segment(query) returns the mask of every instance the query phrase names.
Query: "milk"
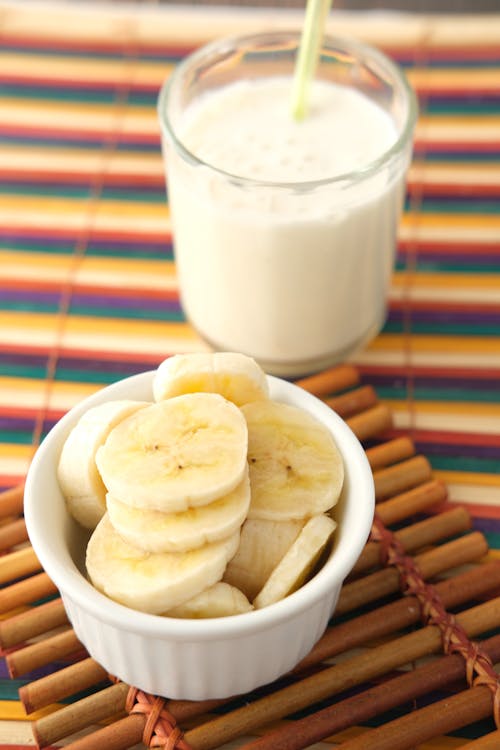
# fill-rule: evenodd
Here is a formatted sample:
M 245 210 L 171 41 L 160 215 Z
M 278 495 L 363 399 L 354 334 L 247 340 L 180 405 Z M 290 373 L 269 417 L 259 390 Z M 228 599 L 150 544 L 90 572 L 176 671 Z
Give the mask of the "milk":
M 386 158 L 378 168 L 372 167 L 396 142 L 398 134 L 390 116 L 361 93 L 346 86 L 318 80 L 313 82 L 309 115 L 298 123 L 290 115 L 291 78 L 285 75 L 251 80 L 240 80 L 203 94 L 187 107 L 177 125 L 177 136 L 189 154 L 170 147 L 166 151 L 169 194 L 182 303 L 189 319 L 205 339 L 217 349 L 236 350 L 250 354 L 272 373 L 291 376 L 344 359 L 378 332 L 383 325 L 407 161 Z

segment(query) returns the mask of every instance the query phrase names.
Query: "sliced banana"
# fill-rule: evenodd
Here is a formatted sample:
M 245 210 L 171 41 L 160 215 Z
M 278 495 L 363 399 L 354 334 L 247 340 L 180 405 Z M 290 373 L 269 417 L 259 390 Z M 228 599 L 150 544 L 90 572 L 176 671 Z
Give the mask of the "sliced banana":
M 261 608 L 272 604 L 284 598 L 298 589 L 312 572 L 336 527 L 336 523 L 329 516 L 322 514 L 313 517 L 307 522 L 295 541 L 273 571 L 257 596 L 253 600 L 254 608 Z
M 258 401 L 241 407 L 248 426 L 248 457 L 252 498 L 248 517 L 270 520 L 287 520 L 307 518 L 330 509 L 337 501 L 341 491 L 344 477 L 343 461 L 330 432 L 324 425 L 302 409 L 274 401 Z
M 269 392 L 267 380 L 264 372 L 253 359 L 240 353 L 224 352 L 215 353 L 199 353 L 175 355 L 162 362 L 156 371 L 153 382 L 153 393 L 156 401 L 161 401 L 170 397 L 193 392 L 211 392 L 218 393 L 239 406 L 257 400 L 268 398 Z
M 242 481 L 246 471 L 247 429 L 241 410 L 218 394 L 210 393 L 193 393 L 176 397 L 151 405 L 128 418 L 111 431 L 104 445 L 97 451 L 96 462 L 106 487 L 112 496 L 129 506 L 173 513 L 204 505 L 229 493 Z
M 105 441 L 109 433 L 116 425 L 135 412 L 148 406 L 148 402 L 125 400 L 116 400 L 107 402 L 89 409 L 79 420 L 68 436 L 63 446 L 57 469 L 57 477 L 70 514 L 85 528 L 94 529 L 106 510 L 105 500 L 106 490 L 98 471 L 95 460 L 96 451 Z
M 235 587 L 223 582 L 218 582 L 183 604 L 168 611 L 165 615 L 171 617 L 196 619 L 222 617 L 241 614 L 252 611 L 253 607 L 244 594 Z
M 258 519 L 247 519 L 241 529 L 240 541 L 238 549 L 235 555 L 228 564 L 223 577 L 224 581 L 240 589 L 251 602 L 262 588 L 273 570 L 294 542 L 305 524 L 305 520 L 287 521 L 273 521 Z
M 184 552 L 228 537 L 240 528 L 246 517 L 250 502 L 250 485 L 247 471 L 242 481 L 227 495 L 201 507 L 191 508 L 179 513 L 164 513 L 160 511 L 131 507 L 121 502 L 108 492 L 106 501 L 109 517 L 112 524 L 121 537 L 131 544 L 151 552 Z
M 105 514 L 92 534 L 87 547 L 86 564 L 89 577 L 95 587 L 115 601 L 134 609 L 153 614 L 161 614 L 189 600 L 221 579 L 227 563 L 235 553 L 239 542 L 239 531 L 226 539 L 185 553 L 148 553 L 129 544 L 120 537 Z

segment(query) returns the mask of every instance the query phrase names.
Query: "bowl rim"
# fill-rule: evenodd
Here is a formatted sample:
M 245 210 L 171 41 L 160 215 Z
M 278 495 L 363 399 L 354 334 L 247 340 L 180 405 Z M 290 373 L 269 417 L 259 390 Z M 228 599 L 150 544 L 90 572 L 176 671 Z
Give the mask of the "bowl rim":
M 138 398 L 124 394 L 131 388 L 150 388 L 155 371 L 150 370 L 120 380 L 95 392 L 74 406 L 55 424 L 39 446 L 30 465 L 25 484 L 25 519 L 31 544 L 43 567 L 58 589 L 64 601 L 65 595 L 84 611 L 122 631 L 133 632 L 160 639 L 193 640 L 200 641 L 235 638 L 275 626 L 312 607 L 341 585 L 355 563 L 369 535 L 375 504 L 375 497 L 372 471 L 364 450 L 355 435 L 341 417 L 322 401 L 298 386 L 275 376 L 267 375 L 271 398 L 297 405 L 297 398 L 302 401 L 302 407 L 329 427 L 343 456 L 344 465 L 352 463 L 356 466 L 355 482 L 364 488 L 364 505 L 359 504 L 363 512 L 357 513 L 356 544 L 345 533 L 341 536 L 332 555 L 314 577 L 299 589 L 282 600 L 266 607 L 246 613 L 218 618 L 194 619 L 169 618 L 137 611 L 116 602 L 97 590 L 78 569 L 68 550 L 68 557 L 73 564 L 65 568 L 55 550 L 38 526 L 37 517 L 42 511 L 37 502 L 40 492 L 37 485 L 48 457 L 55 462 L 54 453 L 72 425 L 86 410 L 104 401 L 116 398 Z M 354 509 L 350 508 L 349 523 L 354 527 Z M 353 476 L 346 471 L 346 481 Z

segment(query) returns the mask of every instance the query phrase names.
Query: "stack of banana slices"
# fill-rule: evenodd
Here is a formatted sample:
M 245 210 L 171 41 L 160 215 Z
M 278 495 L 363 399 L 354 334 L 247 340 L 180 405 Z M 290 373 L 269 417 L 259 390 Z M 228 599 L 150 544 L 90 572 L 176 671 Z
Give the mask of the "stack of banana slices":
M 153 614 L 185 618 L 217 617 L 240 614 L 275 603 L 300 587 L 314 569 L 334 533 L 335 523 L 328 514 L 340 495 L 344 478 L 343 461 L 329 431 L 305 411 L 270 399 L 266 375 L 252 358 L 234 353 L 176 355 L 165 360 L 153 375 L 154 402 L 123 400 L 110 401 L 87 410 L 69 434 L 63 446 L 58 466 L 58 480 L 70 513 L 83 526 L 92 531 L 86 554 L 87 573 L 94 586 L 112 599 L 134 609 Z

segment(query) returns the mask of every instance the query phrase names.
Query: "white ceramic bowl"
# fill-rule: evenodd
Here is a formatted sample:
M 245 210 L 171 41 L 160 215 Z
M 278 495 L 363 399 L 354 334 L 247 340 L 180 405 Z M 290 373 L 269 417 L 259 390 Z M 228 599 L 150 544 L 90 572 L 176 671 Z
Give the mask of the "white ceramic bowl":
M 113 675 L 147 692 L 172 698 L 197 700 L 226 697 L 246 692 L 272 681 L 290 670 L 307 654 L 323 633 L 334 610 L 343 581 L 354 565 L 368 537 L 374 512 L 374 490 L 371 470 L 361 445 L 342 419 L 323 403 L 297 386 L 269 376 L 271 397 L 307 410 L 330 429 L 345 462 L 345 483 L 341 498 L 335 510 L 338 526 L 331 555 L 315 577 L 287 598 L 266 608 L 231 617 L 200 620 L 166 618 L 134 611 L 111 600 L 96 590 L 85 577 L 83 563 L 88 535 L 69 516 L 56 479 L 56 465 L 63 442 L 69 430 L 88 408 L 108 400 L 126 398 L 152 401 L 152 372 L 146 372 L 120 381 L 94 394 L 75 407 L 58 422 L 41 444 L 30 467 L 25 488 L 25 516 L 31 543 L 45 570 L 59 589 L 69 618 L 78 637 L 94 659 Z

